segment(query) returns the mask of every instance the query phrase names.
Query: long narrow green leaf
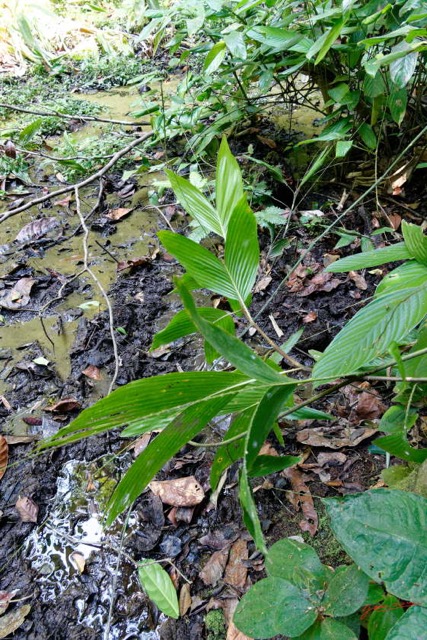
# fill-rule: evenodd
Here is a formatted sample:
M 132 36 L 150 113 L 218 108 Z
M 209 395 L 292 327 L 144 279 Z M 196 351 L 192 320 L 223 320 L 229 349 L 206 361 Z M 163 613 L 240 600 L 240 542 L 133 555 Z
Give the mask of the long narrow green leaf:
M 389 345 L 393 342 L 398 342 L 423 319 L 427 312 L 427 282 L 420 286 L 394 291 L 385 294 L 377 298 L 356 314 L 331 343 L 313 369 L 313 376 L 319 378 L 336 378 L 353 373 L 360 367 L 369 363 L 376 357 L 387 352 Z
M 221 476 L 225 470 L 244 455 L 245 440 L 243 437 L 233 442 L 220 446 L 217 451 L 211 467 L 210 476 L 210 485 L 213 491 L 217 488 Z M 235 417 L 223 439 L 226 440 L 242 434 L 248 429 L 256 407 L 253 406 Z
M 161 346 L 172 342 L 180 338 L 196 333 L 197 329 L 188 314 L 185 310 L 182 310 L 175 315 L 167 326 L 161 331 L 157 333 L 154 337 L 151 349 L 156 349 Z M 232 316 L 224 310 L 211 307 L 202 307 L 197 310 L 201 316 L 208 321 L 218 324 L 229 333 L 234 333 L 234 322 Z
M 224 357 L 237 369 L 261 382 L 270 382 L 273 384 L 293 384 L 293 382 L 288 378 L 279 374 L 275 371 L 258 356 L 245 344 L 241 341 L 225 332 L 221 329 L 210 324 L 199 315 L 191 295 L 181 283 L 177 281 L 177 288 L 184 303 L 185 307 L 194 323 L 207 341 Z
M 239 166 L 235 158 L 230 151 L 226 138 L 223 136 L 217 159 L 216 178 L 216 202 L 217 210 L 223 232 L 222 236 L 226 239 L 228 224 L 231 216 L 235 208 L 241 201 L 244 195 L 242 178 Z
M 207 231 L 213 232 L 224 237 L 224 230 L 221 225 L 216 210 L 197 188 L 187 180 L 169 170 L 165 170 L 178 201 L 191 216 L 198 221 L 201 226 Z
M 333 273 L 346 272 L 354 270 L 374 267 L 389 262 L 409 259 L 413 257 L 404 243 L 397 243 L 397 244 L 372 251 L 365 252 L 344 258 L 329 265 L 325 270 Z
M 251 291 L 256 279 L 259 261 L 259 248 L 257 236 L 257 225 L 255 216 L 246 204 L 246 199 L 243 197 L 234 210 L 231 216 L 229 224 L 225 246 L 225 266 L 235 286 L 236 292 L 238 292 L 241 302 L 244 302 Z
M 252 467 L 265 440 L 272 429 L 275 422 L 283 406 L 295 389 L 295 385 L 274 389 L 274 388 L 267 390 L 256 411 L 247 433 L 245 445 L 245 460 L 249 474 Z
M 217 415 L 227 402 L 228 398 L 220 397 L 200 402 L 187 408 L 151 442 L 147 448 L 138 456 L 115 489 L 108 506 L 106 521 L 109 526 L 118 515 L 131 506 L 135 499 L 139 496 L 156 474 L 172 456 L 176 454 L 184 445 L 201 431 L 213 417 Z
M 409 260 L 387 274 L 382 280 L 377 287 L 375 294 L 376 297 L 385 293 L 389 293 L 396 290 L 417 286 L 421 286 L 427 279 L 427 267 L 415 260 Z
M 194 278 L 202 288 L 207 288 L 218 294 L 234 299 L 238 299 L 238 293 L 225 268 L 224 264 L 209 251 L 191 240 L 171 231 L 162 231 L 158 233 L 158 237 L 169 253 L 175 256 L 185 268 L 190 276 Z
M 138 380 L 130 383 L 118 389 L 89 408 L 85 410 L 69 425 L 60 430 L 56 435 L 40 444 L 41 449 L 66 444 L 125 425 L 137 425 L 143 418 L 156 415 L 171 409 L 178 409 L 200 400 L 209 398 L 222 393 L 231 393 L 234 387 L 238 390 L 245 387 L 250 380 L 238 372 L 206 372 L 172 373 Z
M 239 481 L 239 497 L 243 512 L 243 516 L 244 522 L 258 549 L 265 555 L 267 554 L 267 550 L 259 519 L 255 502 L 253 497 L 251 488 L 248 480 L 246 466 L 243 465 Z

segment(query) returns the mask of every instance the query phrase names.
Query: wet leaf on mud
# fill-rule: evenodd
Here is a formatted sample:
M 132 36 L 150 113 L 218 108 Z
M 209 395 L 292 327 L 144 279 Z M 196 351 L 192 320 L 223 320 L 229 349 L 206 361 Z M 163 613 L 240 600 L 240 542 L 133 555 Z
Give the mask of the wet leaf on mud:
M 22 497 L 20 496 L 16 502 L 15 507 L 19 514 L 20 518 L 22 522 L 28 522 L 37 523 L 37 519 L 39 508 L 37 504 L 34 501 L 27 497 Z
M 77 552 L 72 552 L 69 557 L 69 560 L 73 567 L 81 574 L 84 572 L 85 566 L 85 559 L 83 555 L 81 553 Z
M 245 586 L 247 577 L 247 568 L 244 564 L 243 561 L 248 559 L 248 551 L 247 542 L 242 539 L 238 539 L 231 547 L 228 563 L 226 567 L 224 581 L 231 586 L 242 590 Z
M 34 278 L 24 277 L 16 282 L 12 289 L 9 290 L 0 294 L 0 307 L 2 307 L 11 310 L 18 310 L 27 305 L 30 300 L 30 293 L 33 286 L 36 281 Z
M 229 554 L 229 548 L 225 548 L 218 551 L 215 551 L 204 566 L 199 575 L 205 585 L 214 586 L 217 584 L 222 577 L 226 566 Z
M 1 435 L 0 436 L 0 480 L 4 475 L 7 467 L 8 459 L 8 444 L 5 437 Z
M 45 358 L 41 356 L 34 359 L 33 360 L 34 363 L 41 366 L 49 366 L 47 365 L 51 362 Z
M 204 498 L 204 491 L 193 475 L 192 476 L 171 480 L 165 481 L 152 481 L 149 486 L 152 492 L 161 499 L 163 503 L 176 507 L 190 507 L 199 504 Z
M 192 602 L 190 590 L 190 584 L 186 583 L 182 586 L 180 591 L 179 598 L 179 612 L 181 617 L 185 615 L 190 608 Z
M 25 605 L 17 609 L 16 609 L 0 618 L 0 639 L 6 638 L 8 636 L 18 629 L 23 623 L 26 617 L 31 610 L 31 605 Z
M 53 217 L 48 218 L 41 218 L 33 221 L 24 226 L 19 232 L 15 239 L 18 243 L 29 243 L 40 238 L 59 226 L 59 222 L 57 218 Z
M 53 405 L 49 407 L 45 407 L 44 410 L 45 411 L 57 413 L 61 413 L 61 414 L 70 412 L 81 408 L 81 403 L 74 398 L 70 397 L 71 398 L 65 398 L 57 402 Z
M 102 380 L 102 376 L 100 371 L 99 368 L 94 365 L 88 365 L 82 372 L 82 374 L 91 379 L 97 381 Z
M 117 263 L 117 272 L 119 272 L 129 268 L 130 269 L 136 268 L 136 267 L 149 264 L 153 261 L 149 256 L 142 256 L 138 258 L 124 260 Z
M 126 216 L 135 209 L 134 208 L 134 207 L 130 208 L 119 208 L 111 210 L 104 216 L 113 221 L 119 221 Z
M 177 619 L 179 616 L 179 604 L 175 588 L 168 574 L 158 563 L 147 560 L 142 560 L 139 564 L 138 572 L 140 583 L 150 598 L 162 612 L 171 617 Z
M 5 439 L 8 445 L 13 445 L 33 442 L 33 441 L 37 439 L 38 435 L 17 435 L 15 436 L 4 436 Z M 40 419 L 40 423 L 41 425 L 41 421 Z
M 307 477 L 302 472 L 295 468 L 290 468 L 282 472 L 282 475 L 288 479 L 291 484 L 292 491 L 287 492 L 287 498 L 297 511 L 301 510 L 305 518 L 299 524 L 301 530 L 309 532 L 311 536 L 315 535 L 318 525 L 318 517 L 314 505 L 313 499 L 309 488 L 305 481 Z

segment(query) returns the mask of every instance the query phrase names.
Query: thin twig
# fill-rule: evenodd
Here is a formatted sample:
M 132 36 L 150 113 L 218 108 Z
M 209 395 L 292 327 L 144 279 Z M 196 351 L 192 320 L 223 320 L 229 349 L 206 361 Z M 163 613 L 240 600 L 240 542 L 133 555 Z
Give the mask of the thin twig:
M 84 269 L 92 278 L 98 287 L 105 301 L 108 310 L 109 318 L 109 328 L 112 342 L 115 364 L 114 373 L 108 389 L 108 394 L 111 393 L 118 375 L 120 363 L 117 344 L 114 329 L 114 320 L 112 306 L 108 296 L 99 279 L 89 266 L 88 261 L 88 244 L 89 230 L 86 224 L 80 209 L 79 187 L 76 184 L 75 188 L 76 210 L 78 216 L 83 230 Z
M 4 103 L 0 103 L 0 107 L 14 111 L 18 111 L 35 115 L 47 117 L 56 117 L 66 119 L 78 120 L 88 122 L 99 122 L 117 124 L 131 126 L 148 126 L 151 124 L 143 121 L 135 122 L 103 118 L 95 116 L 89 116 L 65 114 L 54 110 L 50 111 L 40 111 L 17 106 Z
M 122 157 L 135 147 L 142 143 L 154 135 L 154 132 L 150 131 L 139 136 L 128 145 L 120 150 L 112 157 L 108 163 L 95 173 L 82 181 L 74 185 L 69 185 L 63 188 L 36 198 L 17 208 L 4 213 L 0 217 L 0 223 L 4 222 L 8 218 L 28 209 L 34 206 L 42 203 L 48 200 L 72 191 L 76 189 L 80 189 L 106 174 L 111 167 Z

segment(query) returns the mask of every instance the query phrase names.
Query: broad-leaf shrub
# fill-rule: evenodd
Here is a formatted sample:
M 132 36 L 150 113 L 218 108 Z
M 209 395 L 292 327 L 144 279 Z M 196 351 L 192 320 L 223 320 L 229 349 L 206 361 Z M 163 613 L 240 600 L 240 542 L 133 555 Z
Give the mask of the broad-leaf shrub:
M 310 546 L 291 539 L 280 540 L 268 550 L 265 563 L 268 576 L 251 587 L 239 604 L 233 620 L 241 631 L 254 638 L 269 638 L 278 634 L 302 640 L 357 640 L 361 624 L 367 627 L 370 640 L 414 640 L 423 637 L 427 620 L 427 576 L 425 570 L 427 559 L 427 500 L 419 496 L 395 490 L 373 490 L 359 495 L 324 500 L 334 534 L 355 563 L 335 569 L 322 565 L 316 553 Z M 369 587 L 369 579 L 387 589 Z M 411 603 L 405 613 L 404 602 Z

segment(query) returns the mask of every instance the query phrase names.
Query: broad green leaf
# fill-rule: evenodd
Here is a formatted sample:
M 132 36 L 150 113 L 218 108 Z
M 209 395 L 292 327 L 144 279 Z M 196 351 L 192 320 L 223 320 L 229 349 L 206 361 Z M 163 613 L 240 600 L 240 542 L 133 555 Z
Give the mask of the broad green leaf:
M 284 470 L 301 462 L 302 458 L 298 456 L 294 456 L 286 455 L 282 456 L 258 455 L 258 456 L 248 471 L 248 477 L 261 477 Z
M 228 334 L 221 329 L 210 324 L 200 317 L 191 295 L 179 281 L 177 281 L 177 287 L 186 308 L 191 318 L 204 338 L 225 358 L 235 367 L 243 372 L 250 372 L 250 376 L 261 382 L 269 382 L 273 384 L 293 384 L 293 381 L 286 377 L 277 373 L 248 347 L 248 346 L 238 339 Z
M 329 618 L 325 618 L 322 620 L 318 621 L 304 633 L 298 637 L 298 640 L 357 640 L 358 636 L 346 625 L 342 622 Z
M 225 35 L 223 39 L 226 45 L 233 57 L 241 58 L 243 60 L 247 59 L 247 53 L 245 41 L 243 33 L 239 31 L 235 30 Z
M 239 205 L 241 209 L 245 208 L 242 202 L 244 195 L 242 178 L 240 169 L 236 159 L 232 154 L 227 143 L 227 139 L 223 136 L 218 154 L 216 172 L 216 202 L 217 210 L 223 231 L 222 236 L 227 239 L 227 229 L 230 218 L 235 208 Z M 250 208 L 246 206 L 246 211 Z
M 301 33 L 276 27 L 264 26 L 259 25 L 254 28 L 249 30 L 247 35 L 254 40 L 263 44 L 277 52 L 288 50 L 299 42 L 303 37 Z
M 219 41 L 211 49 L 206 57 L 203 68 L 204 72 L 209 75 L 215 72 L 219 68 L 223 61 L 225 57 L 227 51 L 225 42 Z
M 234 622 L 238 629 L 252 638 L 263 639 L 281 634 L 292 638 L 300 635 L 310 627 L 316 619 L 317 613 L 305 591 L 285 580 L 275 577 L 270 577 L 256 583 L 243 597 L 237 607 L 234 617 Z
M 401 289 L 422 285 L 427 279 L 427 267 L 415 260 L 409 260 L 387 274 L 382 280 L 377 287 L 375 294 L 376 297 L 385 293 Z
M 248 208 L 244 197 L 234 209 L 230 219 L 225 245 L 225 254 L 224 259 L 229 278 L 233 283 L 236 294 L 234 297 L 243 303 L 251 292 L 256 279 L 259 262 L 259 248 L 257 236 L 257 225 L 255 216 Z
M 187 180 L 169 170 L 165 171 L 178 201 L 191 217 L 192 217 L 207 231 L 213 232 L 221 236 L 225 236 L 224 230 L 221 225 L 216 210 L 198 189 Z
M 369 640 L 384 640 L 390 630 L 403 615 L 404 611 L 399 601 L 395 596 L 387 595 L 383 601 L 382 606 L 372 612 L 369 617 L 368 624 L 368 628 Z
M 329 265 L 326 269 L 326 271 L 335 273 L 346 272 L 354 270 L 374 267 L 389 262 L 409 259 L 413 257 L 404 243 L 398 243 L 394 245 L 350 256 L 337 261 Z
M 321 562 L 315 550 L 307 544 L 294 540 L 285 538 L 278 541 L 269 549 L 265 562 L 265 566 L 268 576 L 280 578 L 290 582 L 298 587 L 307 589 L 311 593 L 318 591 L 324 591 L 329 576 L 329 572 Z
M 369 581 L 369 577 L 355 565 L 338 567 L 329 582 L 326 592 L 322 601 L 326 614 L 335 617 L 347 616 L 357 611 L 364 604 L 368 591 Z
M 427 564 L 427 500 L 412 493 L 396 490 L 380 489 L 346 497 L 342 499 L 327 499 L 323 501 L 331 521 L 331 527 L 338 540 L 357 565 L 375 581 L 384 582 L 388 592 L 402 599 L 421 604 L 427 603 L 427 580 L 425 568 Z
M 403 41 L 392 47 L 390 54 L 398 53 L 402 53 L 402 57 L 392 60 L 389 67 L 390 77 L 393 83 L 398 87 L 402 89 L 409 83 L 415 72 L 417 64 L 418 55 L 418 51 L 413 51 L 413 45 Z
M 239 498 L 243 513 L 243 518 L 245 525 L 253 539 L 257 548 L 265 555 L 267 550 L 256 506 L 247 476 L 246 465 L 244 464 L 241 470 L 239 481 Z
M 217 487 L 220 479 L 224 471 L 243 456 L 244 452 L 245 440 L 243 437 L 233 442 L 220 446 L 217 451 L 213 461 L 210 473 L 210 485 L 213 492 Z M 238 435 L 245 433 L 249 427 L 256 405 L 238 415 L 233 420 L 230 427 L 224 436 L 224 440 L 230 439 Z
M 335 156 L 336 158 L 340 158 L 345 157 L 352 147 L 353 145 L 353 141 L 346 141 L 340 140 L 336 142 L 335 152 Z
M 406 89 L 397 89 L 399 90 L 392 91 L 389 96 L 388 105 L 391 115 L 394 121 L 400 126 L 405 116 L 406 112 L 408 96 Z
M 421 227 L 407 222 L 403 220 L 402 223 L 402 231 L 404 238 L 405 244 L 412 256 L 419 262 L 425 266 L 427 266 L 427 236 L 425 236 Z
M 363 88 L 364 94 L 368 97 L 372 99 L 385 94 L 387 91 L 387 87 L 384 80 L 383 76 L 381 72 L 377 72 L 374 77 L 369 76 L 371 75 L 366 74 L 364 79 Z
M 407 431 L 414 426 L 418 415 L 417 411 L 414 409 L 407 410 L 407 408 L 400 405 L 392 405 L 382 416 L 379 426 L 379 430 L 388 433 L 400 433 L 402 430 Z
M 387 635 L 385 640 L 422 640 L 424 634 L 427 627 L 427 608 L 418 606 L 411 606 L 405 613 L 396 623 L 391 629 Z
M 175 619 L 179 618 L 179 605 L 176 590 L 168 573 L 156 562 L 144 559 L 138 562 L 138 574 L 141 585 L 155 605 L 159 608 L 162 613 Z
M 73 421 L 67 426 L 61 429 L 56 435 L 40 444 L 40 449 L 66 444 L 125 425 L 138 425 L 144 418 L 157 415 L 169 410 L 182 408 L 197 401 L 225 393 L 232 394 L 234 389 L 241 390 L 250 381 L 247 377 L 235 372 L 206 372 L 173 373 L 137 380 L 119 388 L 84 411 Z
M 228 398 L 218 397 L 197 403 L 187 408 L 172 421 L 148 446 L 136 459 L 117 485 L 108 504 L 106 518 L 107 526 L 111 525 L 117 516 L 132 505 L 136 498 L 141 494 L 157 472 L 161 470 L 165 463 L 206 426 L 211 419 L 215 417 L 226 404 Z
M 198 282 L 200 288 L 207 288 L 218 294 L 234 299 L 238 299 L 238 292 L 223 263 L 212 253 L 205 248 L 186 237 L 170 231 L 162 231 L 157 234 L 160 240 L 169 253 L 176 257 L 185 268 L 190 276 Z
M 396 457 L 409 462 L 422 463 L 427 459 L 427 448 L 419 449 L 412 447 L 409 443 L 405 431 L 402 429 L 399 433 L 395 433 L 375 439 L 373 443 L 385 451 Z
M 313 369 L 313 376 L 319 378 L 335 378 L 353 373 L 360 367 L 369 363 L 376 357 L 386 353 L 390 344 L 402 339 L 416 326 L 421 322 L 427 312 L 427 280 L 423 285 L 416 287 L 394 291 L 378 297 L 357 313 L 335 338 L 315 365 Z
M 372 150 L 376 149 L 378 143 L 376 135 L 372 127 L 366 123 L 362 123 L 359 128 L 358 132 L 361 138 L 368 148 Z
M 166 327 L 155 335 L 150 349 L 152 350 L 164 345 L 169 344 L 180 338 L 196 333 L 197 329 L 185 310 L 181 310 L 175 315 Z M 223 310 L 211 307 L 199 307 L 198 311 L 201 316 L 208 321 L 217 324 L 229 333 L 233 334 L 235 329 L 233 319 L 231 315 Z
M 258 406 L 248 430 L 246 437 L 245 448 L 245 460 L 249 474 L 254 461 L 257 457 L 260 450 L 272 428 L 283 406 L 295 389 L 294 385 L 290 386 L 268 389 Z

